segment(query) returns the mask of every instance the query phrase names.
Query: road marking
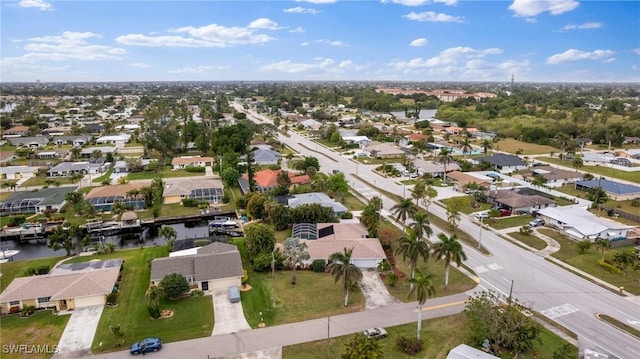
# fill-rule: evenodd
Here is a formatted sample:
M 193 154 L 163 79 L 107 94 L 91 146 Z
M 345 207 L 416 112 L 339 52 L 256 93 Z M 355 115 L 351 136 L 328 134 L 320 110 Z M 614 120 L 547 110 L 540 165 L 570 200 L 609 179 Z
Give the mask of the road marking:
M 494 263 L 483 266 L 478 266 L 472 269 L 477 273 L 484 273 L 489 271 L 503 269 L 503 267 L 495 263 Z
M 567 303 L 562 305 L 546 309 L 541 311 L 541 313 L 551 319 L 552 319 L 573 313 L 579 311 L 579 309 Z
M 499 265 L 495 263 L 493 263 L 486 266 L 491 270 L 498 270 L 504 268 Z
M 490 270 L 483 266 L 479 266 L 472 269 L 477 273 L 484 273 L 489 271 Z
M 442 304 L 433 306 L 425 307 L 422 308 L 422 311 L 434 310 L 437 309 L 444 308 L 457 305 L 466 303 L 466 300 L 465 300 L 460 301 L 447 303 Z M 417 308 L 414 312 L 418 312 Z

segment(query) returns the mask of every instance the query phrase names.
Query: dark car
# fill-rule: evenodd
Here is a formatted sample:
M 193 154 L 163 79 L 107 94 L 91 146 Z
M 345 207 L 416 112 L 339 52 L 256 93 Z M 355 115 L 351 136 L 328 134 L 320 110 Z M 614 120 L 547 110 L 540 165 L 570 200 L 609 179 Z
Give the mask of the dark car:
M 148 352 L 156 352 L 162 348 L 162 342 L 160 338 L 154 338 L 147 338 L 133 344 L 130 348 L 130 354 L 137 355 L 142 354 Z
M 369 339 L 374 338 L 378 339 L 382 338 L 386 338 L 387 336 L 387 331 L 383 328 L 376 327 L 372 328 L 369 328 L 363 331 L 364 336 Z

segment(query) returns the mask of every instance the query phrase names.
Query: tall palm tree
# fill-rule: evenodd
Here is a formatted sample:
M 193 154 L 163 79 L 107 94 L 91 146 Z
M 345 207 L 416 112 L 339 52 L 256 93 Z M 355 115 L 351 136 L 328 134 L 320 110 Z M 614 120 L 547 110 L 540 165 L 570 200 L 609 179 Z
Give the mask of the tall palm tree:
M 459 267 L 463 261 L 467 258 L 459 241 L 455 234 L 449 237 L 445 233 L 441 233 L 437 236 L 442 241 L 434 246 L 434 255 L 437 260 L 444 259 L 445 269 L 445 287 L 448 287 L 449 269 L 451 261 L 455 262 Z
M 439 154 L 438 155 L 438 161 L 443 164 L 443 171 L 443 183 L 447 184 L 446 183 L 447 165 L 451 163 L 453 160 L 453 156 L 452 158 L 451 151 L 447 148 L 442 148 Z
M 420 340 L 421 338 L 422 309 L 428 297 L 432 297 L 436 293 L 433 283 L 434 275 L 430 273 L 423 273 L 418 269 L 416 269 L 416 274 L 415 278 L 408 279 L 411 284 L 411 288 L 409 292 L 409 298 L 415 293 L 417 294 L 418 306 L 417 333 L 417 339 Z
M 405 198 L 392 207 L 391 210 L 395 217 L 396 221 L 402 221 L 403 225 L 403 232 L 405 231 L 406 225 L 406 219 L 412 217 L 417 212 L 417 208 L 413 202 L 411 198 Z
M 561 151 L 561 155 L 560 156 L 561 160 L 564 160 L 564 155 L 565 151 L 569 145 L 569 144 L 571 140 L 569 136 L 567 134 L 560 132 L 555 137 L 556 142 L 559 147 Z
M 601 250 L 602 254 L 602 259 L 604 262 L 604 254 L 605 250 L 610 248 L 611 246 L 611 241 L 608 240 L 600 237 L 598 237 L 594 242 L 595 248 Z
M 416 266 L 421 257 L 426 263 L 429 257 L 430 249 L 428 244 L 417 237 L 413 230 L 409 229 L 407 232 L 408 236 L 401 237 L 398 242 L 398 246 L 395 251 L 395 255 L 401 255 L 404 260 L 409 259 L 410 279 L 414 278 Z
M 428 212 L 418 211 L 412 217 L 413 222 L 408 227 L 413 230 L 416 235 L 417 239 L 422 239 L 423 236 L 430 237 L 433 233 L 428 217 Z
M 492 141 L 488 139 L 485 138 L 481 144 L 483 149 L 484 155 L 486 156 L 488 152 L 488 150 L 492 149 Z
M 473 148 L 472 147 L 468 136 L 465 136 L 462 143 L 460 144 L 460 148 L 462 151 L 465 159 L 466 159 L 468 154 L 471 153 L 471 152 Z
M 344 297 L 344 306 L 347 307 L 348 303 L 349 290 L 353 284 L 357 283 L 361 280 L 363 276 L 361 271 L 355 264 L 351 263 L 351 257 L 353 252 L 353 248 L 349 249 L 345 247 L 343 253 L 337 252 L 332 254 L 329 258 L 331 262 L 327 267 L 331 275 L 335 277 L 335 282 L 342 280 Z
M 309 254 L 307 250 L 307 244 L 304 242 L 300 242 L 300 238 L 286 238 L 283 243 L 285 260 L 287 265 L 292 268 L 292 280 L 291 284 L 295 286 L 297 282 L 296 269 L 299 263 L 303 261 L 309 259 Z

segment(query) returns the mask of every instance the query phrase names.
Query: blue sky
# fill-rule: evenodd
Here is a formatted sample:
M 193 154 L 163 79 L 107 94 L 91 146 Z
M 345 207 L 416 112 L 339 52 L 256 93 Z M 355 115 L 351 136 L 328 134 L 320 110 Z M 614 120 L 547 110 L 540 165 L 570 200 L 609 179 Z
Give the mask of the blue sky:
M 509 81 L 513 73 L 517 81 L 554 82 L 640 82 L 640 1 L 521 0 L 498 1 L 428 0 L 337 1 L 327 0 L 292 1 L 92 1 L 1 0 L 0 5 L 1 22 L 0 77 L 1 82 L 140 81 L 313 80 L 426 81 Z

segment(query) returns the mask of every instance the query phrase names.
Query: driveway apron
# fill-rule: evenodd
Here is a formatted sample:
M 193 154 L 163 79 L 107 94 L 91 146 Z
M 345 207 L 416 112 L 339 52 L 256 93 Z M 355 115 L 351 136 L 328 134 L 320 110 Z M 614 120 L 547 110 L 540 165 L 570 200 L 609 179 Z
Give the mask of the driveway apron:
M 89 306 L 91 307 L 76 308 L 72 313 L 58 344 L 58 352 L 53 358 L 82 358 L 90 355 L 91 346 L 93 341 L 104 306 L 102 305 Z
M 399 301 L 390 295 L 386 287 L 382 282 L 376 270 L 362 270 L 363 277 L 360 283 L 360 287 L 365 297 L 366 305 L 365 310 L 376 309 L 394 303 L 401 303 Z
M 228 298 L 227 290 L 219 290 L 213 292 L 214 319 L 215 321 L 212 335 L 216 335 L 227 334 L 251 329 L 245 318 L 241 302 L 231 303 Z

